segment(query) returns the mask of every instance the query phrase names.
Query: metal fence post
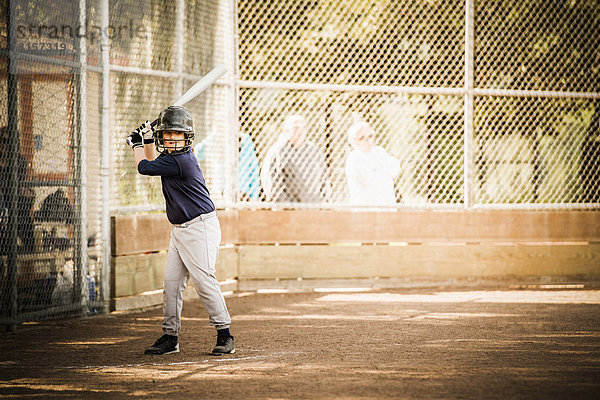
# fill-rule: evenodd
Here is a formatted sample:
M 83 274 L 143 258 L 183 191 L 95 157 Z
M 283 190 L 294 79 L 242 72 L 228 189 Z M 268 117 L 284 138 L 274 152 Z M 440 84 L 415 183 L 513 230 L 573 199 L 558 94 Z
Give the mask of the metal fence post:
M 231 61 L 228 70 L 230 70 L 231 98 L 230 124 L 231 150 L 233 166 L 232 171 L 236 178 L 231 185 L 232 189 L 230 197 L 227 201 L 232 203 L 233 205 L 238 206 L 240 195 L 239 157 L 240 150 L 238 144 L 238 138 L 240 134 L 239 123 L 239 104 L 238 75 L 239 66 L 238 47 L 238 25 L 237 0 L 231 1 L 231 36 L 231 40 L 230 45 L 232 50 L 231 55 Z
M 17 283 L 18 275 L 17 252 L 17 226 L 18 222 L 17 213 L 17 202 L 18 170 L 17 159 L 19 150 L 18 123 L 18 87 L 17 76 L 18 70 L 17 63 L 18 58 L 16 42 L 16 33 L 11 20 L 15 13 L 15 1 L 9 1 L 6 15 L 7 30 L 9 49 L 8 59 L 7 94 L 7 111 L 9 143 L 9 149 L 4 150 L 9 152 L 8 168 L 9 172 L 9 192 L 7 197 L 8 209 L 8 224 L 9 230 L 7 256 L 7 280 L 6 284 L 8 289 L 7 304 L 9 318 L 11 322 L 7 326 L 7 330 L 12 332 L 16 331 L 16 325 L 18 317 L 18 292 Z
M 175 71 L 178 76 L 175 82 L 175 94 L 174 98 L 178 98 L 183 94 L 184 68 L 183 66 L 184 62 L 184 46 L 185 38 L 184 34 L 185 20 L 185 0 L 176 0 L 176 15 L 175 38 Z
M 84 295 L 87 287 L 87 169 L 87 119 L 86 106 L 87 98 L 86 94 L 87 84 L 87 42 L 86 35 L 79 35 L 78 46 L 78 52 L 79 60 L 77 79 L 77 137 L 76 142 L 77 150 L 77 157 L 76 178 L 77 182 L 76 189 L 78 205 L 78 214 L 76 230 L 76 244 L 75 265 L 76 271 L 74 287 L 74 297 L 75 303 L 81 305 L 81 312 L 84 312 L 86 306 L 85 302 L 86 296 Z M 79 0 L 79 22 L 80 26 L 85 26 L 86 22 L 86 0 Z
M 110 206 L 111 191 L 110 184 L 110 128 L 109 124 L 110 104 L 110 57 L 109 50 L 110 48 L 108 35 L 102 33 L 101 38 L 102 81 L 101 92 L 101 116 L 100 120 L 101 126 L 101 163 L 100 170 L 102 193 L 101 229 L 102 241 L 102 253 L 101 280 L 100 291 L 105 313 L 109 312 L 110 289 L 111 275 L 110 263 L 111 251 Z M 102 31 L 107 32 L 109 24 L 109 0 L 102 0 L 100 3 L 100 10 Z
M 473 125 L 473 99 L 474 77 L 474 0 L 466 0 L 465 9 L 465 80 L 464 84 L 465 88 L 464 101 L 464 187 L 463 191 L 464 203 L 465 208 L 470 209 L 473 205 L 473 170 L 474 166 L 473 157 L 473 144 L 474 140 Z

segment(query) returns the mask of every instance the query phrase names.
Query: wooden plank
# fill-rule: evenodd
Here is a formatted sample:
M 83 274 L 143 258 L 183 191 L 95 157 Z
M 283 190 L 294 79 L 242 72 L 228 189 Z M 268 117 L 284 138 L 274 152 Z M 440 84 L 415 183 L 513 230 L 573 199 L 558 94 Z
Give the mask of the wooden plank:
M 374 246 L 313 245 L 309 246 L 243 246 L 239 247 L 239 280 L 260 279 L 311 279 L 421 277 L 449 278 L 456 277 L 537 276 L 577 275 L 600 278 L 600 244 L 580 245 L 483 245 L 438 245 Z
M 238 210 L 218 210 L 219 221 L 220 223 L 222 236 L 221 243 L 224 244 L 234 244 L 238 242 L 238 219 L 239 217 Z
M 237 248 L 232 246 L 225 247 L 221 246 L 215 267 L 216 271 L 215 275 L 219 281 L 222 281 L 236 279 L 239 273 L 238 264 L 238 259 L 239 257 Z
M 144 292 L 157 290 L 163 288 L 163 280 L 167 257 L 167 252 L 157 253 L 124 256 L 113 258 L 111 278 L 113 283 L 111 293 L 113 297 L 118 297 L 134 295 Z
M 238 291 L 289 292 L 304 292 L 308 291 L 329 292 L 345 292 L 360 291 L 372 289 L 408 288 L 433 288 L 437 289 L 445 287 L 458 288 L 472 288 L 478 290 L 482 288 L 543 289 L 566 289 L 595 287 L 597 282 L 580 277 L 560 275 L 561 276 L 517 276 L 507 275 L 494 277 L 426 277 L 360 278 L 308 279 L 278 279 L 242 280 L 238 282 Z
M 322 210 L 288 210 L 282 211 L 258 210 L 220 211 L 222 243 L 247 244 L 278 243 L 409 242 L 549 242 L 582 241 L 600 242 L 600 212 L 584 211 L 431 211 L 361 212 Z M 170 226 L 163 213 L 113 217 L 113 255 L 139 254 L 167 249 L 170 237 Z
M 163 279 L 167 261 L 168 252 L 162 252 L 158 253 L 153 253 L 114 257 L 112 261 L 112 271 L 111 275 L 112 283 L 112 297 L 119 297 L 135 295 L 145 292 L 158 290 L 163 288 Z M 238 274 L 238 255 L 236 249 L 232 247 L 225 247 L 220 249 L 216 267 L 215 265 L 217 279 L 221 281 L 235 279 Z
M 529 242 L 600 241 L 600 212 L 588 211 L 509 211 L 489 210 L 467 211 L 432 211 L 360 212 L 325 210 L 284 210 L 280 211 L 240 210 L 237 223 L 239 244 L 282 243 L 399 242 Z
M 169 246 L 171 226 L 167 218 L 165 213 L 154 213 L 150 214 L 124 215 L 111 216 L 112 238 L 112 244 L 111 251 L 113 256 L 136 254 L 167 250 Z M 222 235 L 222 243 L 234 243 L 237 239 L 237 210 L 219 210 L 218 212 L 221 225 Z
M 168 249 L 170 238 L 170 232 L 171 226 L 164 212 L 155 214 L 121 215 L 111 217 L 111 226 L 112 230 L 111 234 L 112 242 L 111 251 L 113 256 L 135 254 L 159 251 Z

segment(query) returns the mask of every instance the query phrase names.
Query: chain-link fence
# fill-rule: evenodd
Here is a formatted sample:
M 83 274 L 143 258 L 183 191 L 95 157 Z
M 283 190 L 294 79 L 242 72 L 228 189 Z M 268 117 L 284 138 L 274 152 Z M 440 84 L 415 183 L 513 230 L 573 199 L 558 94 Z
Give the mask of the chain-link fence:
M 598 47 L 600 8 L 598 2 L 478 1 L 297 1 L 261 2 L 246 0 L 239 4 L 240 128 L 253 139 L 263 175 L 269 166 L 264 200 L 299 201 L 286 194 L 306 191 L 300 170 L 312 168 L 311 163 L 289 161 L 303 152 L 290 152 L 283 122 L 288 115 L 301 114 L 307 119 L 308 138 L 324 154 L 333 192 L 328 206 L 385 204 L 403 207 L 550 207 L 590 208 L 598 206 L 598 148 L 600 108 L 600 54 Z M 349 127 L 358 120 L 369 122 L 375 137 L 370 144 L 352 142 L 355 131 Z M 392 168 L 382 160 L 387 157 L 376 144 L 396 159 L 395 174 L 385 174 Z M 274 164 L 268 152 L 273 143 L 278 148 Z M 395 199 L 389 199 L 390 186 L 394 188 Z
M 231 72 L 211 91 L 188 104 L 196 120 L 197 131 L 194 148 L 218 207 L 335 207 L 377 205 L 400 207 L 592 208 L 598 206 L 598 143 L 599 57 L 594 38 L 598 38 L 598 3 L 555 1 L 554 2 L 424 1 L 288 1 L 270 2 L 244 0 L 160 5 L 149 0 L 141 16 L 127 3 L 111 6 L 111 22 L 118 26 L 135 13 L 147 33 L 135 44 L 111 46 L 113 159 L 117 167 L 112 175 L 112 209 L 120 212 L 162 209 L 163 201 L 158 180 L 139 176 L 121 137 L 144 119 L 149 119 L 218 62 L 225 64 Z M 286 117 L 302 115 L 307 132 L 295 134 L 284 126 Z M 367 123 L 374 138 L 356 131 L 359 122 Z M 305 144 L 289 138 L 306 135 Z M 356 143 L 363 135 L 368 143 Z
M 116 26 L 126 26 L 133 21 L 136 33 L 134 38 L 111 43 L 110 55 L 111 83 L 111 103 L 110 117 L 112 137 L 113 170 L 111 184 L 111 208 L 121 211 L 161 208 L 164 203 L 160 180 L 139 175 L 129 148 L 125 145 L 124 138 L 135 128 L 145 121 L 157 118 L 160 111 L 172 103 L 199 79 L 218 64 L 225 64 L 229 73 L 205 93 L 185 105 L 192 112 L 196 132 L 195 141 L 198 155 L 214 199 L 222 204 L 225 197 L 232 198 L 234 188 L 230 178 L 233 174 L 234 165 L 231 160 L 234 154 L 232 138 L 234 130 L 234 95 L 232 80 L 234 68 L 233 33 L 233 3 L 208 1 L 178 1 L 166 3 L 147 0 L 132 2 L 110 2 L 110 24 Z
M 235 93 L 233 89 L 234 54 L 233 2 L 185 1 L 166 2 L 150 0 L 142 1 L 84 0 L 54 4 L 37 0 L 2 1 L 1 71 L 2 143 L 0 179 L 2 192 L 0 199 L 1 236 L 0 273 L 0 323 L 12 326 L 23 321 L 58 316 L 89 314 L 107 309 L 110 295 L 110 211 L 160 208 L 163 202 L 159 181 L 142 177 L 136 172 L 130 152 L 124 145 L 124 137 L 146 119 L 152 120 L 167 106 L 218 63 L 226 64 L 229 74 L 187 107 L 193 112 L 197 131 L 196 142 L 206 139 L 196 153 L 209 155 L 200 160 L 216 200 L 234 196 L 234 159 Z
M 195 121 L 194 149 L 217 207 L 336 208 L 369 206 L 435 208 L 597 208 L 600 203 L 600 50 L 600 4 L 596 1 L 375 0 L 283 0 L 275 2 L 240 0 L 115 1 L 97 0 L 50 3 L 37 0 L 2 1 L 0 99 L 2 136 L 1 204 L 2 238 L 0 262 L 2 307 L 1 320 L 10 322 L 72 312 L 95 312 L 105 306 L 109 295 L 110 213 L 162 210 L 164 205 L 159 179 L 139 176 L 124 138 L 145 120 L 151 120 L 218 63 L 229 70 L 211 89 L 187 104 Z
M 74 30 L 85 25 L 87 7 L 85 1 L 49 7 L 45 1 L 5 1 L 2 8 L 1 107 L 3 111 L 0 123 L 0 219 L 0 322 L 10 326 L 26 320 L 57 316 L 90 314 L 102 309 L 104 305 L 95 282 L 101 282 L 98 240 L 99 219 L 94 214 L 99 207 L 99 193 L 96 174 L 98 158 L 92 150 L 98 141 L 98 75 L 86 70 L 86 36 L 74 34 Z
M 535 206 L 568 204 L 585 207 L 597 205 L 599 201 L 600 170 L 598 141 L 600 137 L 600 53 L 597 43 L 600 33 L 600 6 L 599 2 L 537 1 L 514 1 L 504 2 L 483 1 L 475 3 L 474 26 L 475 41 L 474 62 L 474 84 L 478 91 L 474 106 L 474 201 L 483 205 L 529 203 Z

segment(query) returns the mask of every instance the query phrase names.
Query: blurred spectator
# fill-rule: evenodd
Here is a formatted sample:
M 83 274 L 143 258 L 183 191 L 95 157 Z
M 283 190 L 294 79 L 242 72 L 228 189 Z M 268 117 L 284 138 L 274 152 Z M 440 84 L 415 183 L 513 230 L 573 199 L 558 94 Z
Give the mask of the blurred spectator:
M 210 170 L 213 173 L 209 173 L 210 178 L 205 182 L 209 185 L 211 194 L 218 196 L 224 196 L 225 188 L 225 168 L 215 168 L 215 163 L 217 160 L 218 155 L 223 153 L 225 146 L 224 138 L 220 136 L 216 130 L 213 130 L 198 143 L 193 148 L 201 169 L 205 173 Z
M 279 202 L 297 202 L 316 203 L 327 201 L 331 198 L 331 188 L 327 172 L 324 154 L 311 142 L 306 140 L 307 132 L 306 122 L 301 115 L 292 115 L 285 119 L 282 130 L 275 144 L 268 149 L 260 175 L 261 183 L 267 200 Z
M 396 197 L 394 187 L 394 179 L 400 172 L 400 161 L 388 153 L 382 147 L 375 145 L 375 132 L 367 122 L 357 122 L 351 126 L 348 132 L 348 139 L 353 148 L 346 160 L 345 170 L 347 178 L 351 204 L 363 206 L 392 206 L 396 204 Z
M 254 143 L 248 134 L 241 132 L 238 136 L 238 148 L 239 152 L 238 165 L 238 173 L 240 194 L 240 199 L 244 201 L 255 201 L 259 200 L 260 189 L 259 168 L 258 159 L 256 155 Z M 203 171 L 208 171 L 210 166 L 208 159 L 208 153 L 217 154 L 225 146 L 215 130 L 194 146 L 194 152 Z M 216 168 L 212 175 L 214 177 L 211 182 L 211 191 L 223 195 L 225 188 L 225 173 L 223 168 Z
M 22 154 L 18 152 L 17 157 L 17 182 L 13 183 L 18 185 L 17 192 L 17 218 L 18 222 L 17 231 L 17 236 L 20 241 L 20 252 L 32 252 L 34 249 L 34 227 L 32 217 L 32 210 L 35 197 L 35 193 L 29 188 L 22 185 L 26 180 L 28 167 L 28 162 Z M 9 243 L 10 227 L 8 226 L 9 206 L 8 201 L 11 182 L 10 169 L 9 163 L 11 158 L 8 149 L 10 149 L 9 129 L 5 126 L 0 129 L 0 171 L 0 203 L 3 207 L 0 211 L 0 216 L 3 220 L 0 226 L 0 252 L 5 253 L 8 248 Z
M 240 133 L 238 137 L 239 149 L 238 174 L 240 181 L 241 200 L 248 201 L 246 200 L 259 201 L 260 185 L 260 170 L 257 156 L 256 155 L 254 143 L 248 134 L 244 133 Z

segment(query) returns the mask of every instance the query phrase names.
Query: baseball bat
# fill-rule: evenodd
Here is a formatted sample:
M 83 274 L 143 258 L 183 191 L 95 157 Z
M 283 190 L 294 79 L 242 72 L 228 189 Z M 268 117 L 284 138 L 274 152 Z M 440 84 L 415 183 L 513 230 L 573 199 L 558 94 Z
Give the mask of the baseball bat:
M 226 69 L 221 63 L 212 70 L 204 76 L 199 80 L 178 99 L 171 105 L 178 106 L 182 106 L 188 102 L 196 97 L 207 89 L 217 81 L 221 77 L 226 73 Z M 157 125 L 158 119 L 155 119 L 151 124 L 153 128 Z

